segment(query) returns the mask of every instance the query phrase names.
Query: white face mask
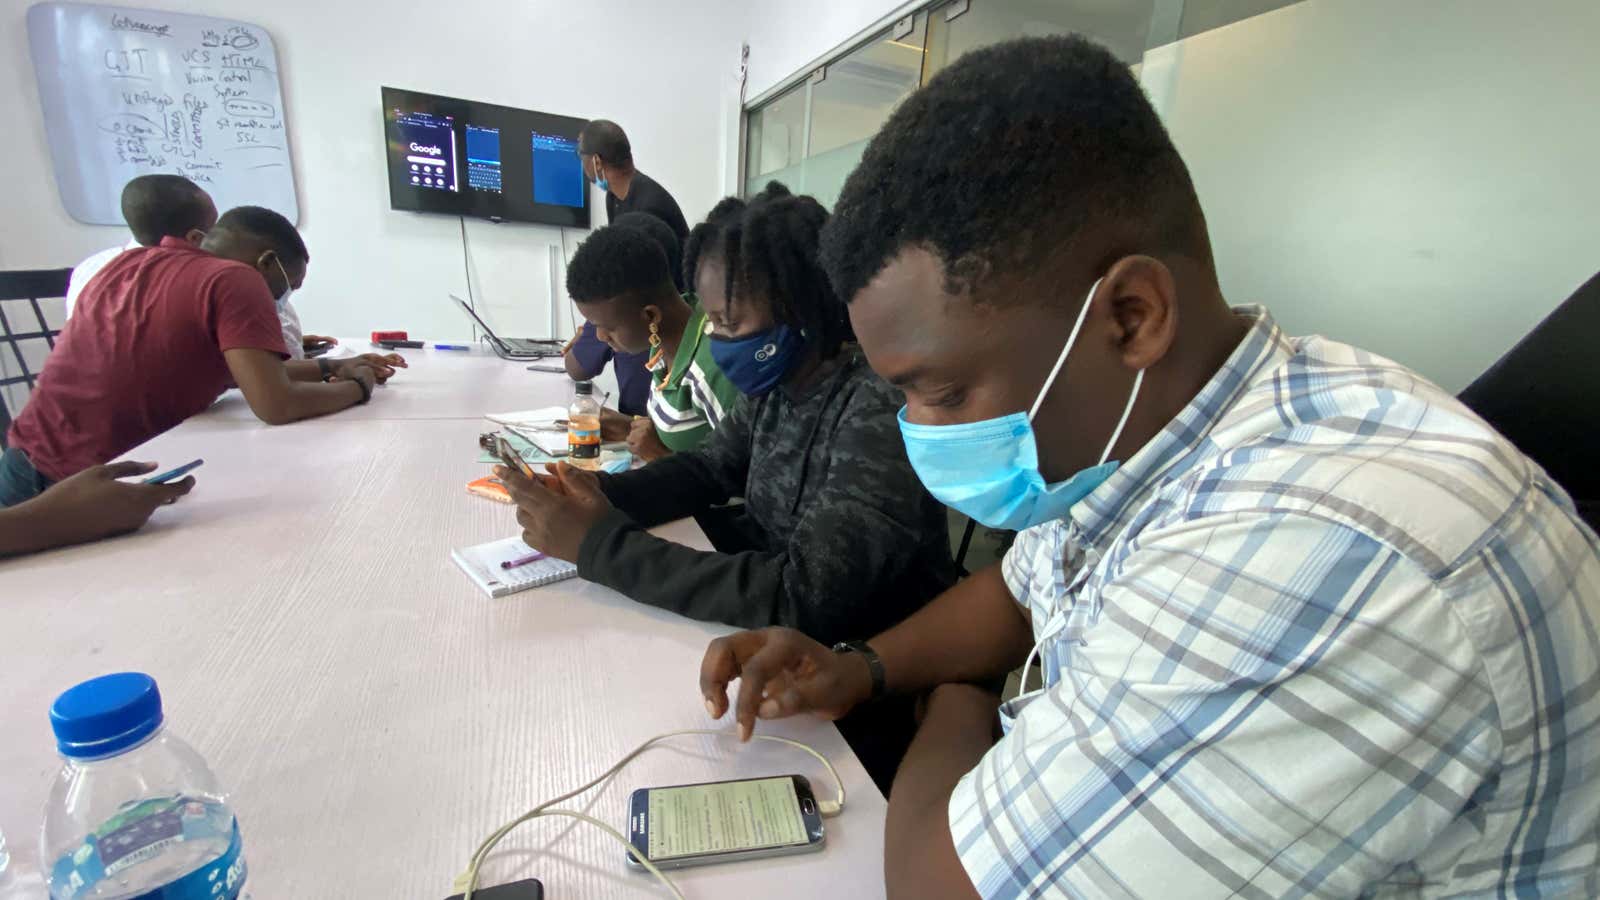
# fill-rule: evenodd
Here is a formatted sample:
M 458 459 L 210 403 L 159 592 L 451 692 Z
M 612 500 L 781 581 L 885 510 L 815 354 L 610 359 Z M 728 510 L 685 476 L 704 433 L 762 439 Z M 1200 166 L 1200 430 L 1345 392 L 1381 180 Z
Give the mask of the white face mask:
M 275 255 L 274 260 L 285 280 L 285 287 L 283 291 L 275 300 L 278 309 L 282 310 L 289 300 L 294 291 L 291 281 L 279 258 Z

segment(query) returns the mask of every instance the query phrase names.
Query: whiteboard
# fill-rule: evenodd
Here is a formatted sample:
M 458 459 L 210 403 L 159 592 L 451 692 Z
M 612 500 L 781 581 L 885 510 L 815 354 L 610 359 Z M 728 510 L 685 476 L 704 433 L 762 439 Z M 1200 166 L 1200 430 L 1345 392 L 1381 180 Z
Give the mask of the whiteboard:
M 33 5 L 26 14 L 29 40 L 59 192 L 68 214 L 86 224 L 123 225 L 119 197 L 126 182 L 141 174 L 172 173 L 187 176 L 209 192 L 220 211 L 241 205 L 263 205 L 299 222 L 275 47 L 268 33 L 259 26 L 231 20 L 109 6 L 46 2 Z

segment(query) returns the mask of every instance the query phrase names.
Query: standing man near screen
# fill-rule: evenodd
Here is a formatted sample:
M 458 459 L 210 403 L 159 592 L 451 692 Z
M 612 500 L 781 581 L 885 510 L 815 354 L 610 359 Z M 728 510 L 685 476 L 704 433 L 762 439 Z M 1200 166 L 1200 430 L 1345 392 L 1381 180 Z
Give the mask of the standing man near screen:
M 631 212 L 645 213 L 665 222 L 681 247 L 688 235 L 687 223 L 676 201 L 660 184 L 634 167 L 630 143 L 624 131 L 614 122 L 602 119 L 589 122 L 580 133 L 578 149 L 585 178 L 605 191 L 608 224 Z M 564 366 L 574 380 L 591 380 L 602 372 L 607 361 L 613 360 L 619 388 L 618 408 L 625 417 L 646 415 L 650 376 L 645 364 L 649 354 L 616 353 L 596 335 L 594 326 L 586 321 L 563 350 Z M 610 421 L 608 439 L 621 439 L 627 435 L 626 419 Z
M 600 119 L 589 122 L 580 133 L 579 150 L 585 176 L 605 192 L 607 220 L 613 223 L 622 214 L 635 211 L 648 213 L 668 223 L 681 245 L 686 241 L 689 229 L 681 209 L 671 194 L 656 181 L 635 168 L 628 137 L 616 122 Z

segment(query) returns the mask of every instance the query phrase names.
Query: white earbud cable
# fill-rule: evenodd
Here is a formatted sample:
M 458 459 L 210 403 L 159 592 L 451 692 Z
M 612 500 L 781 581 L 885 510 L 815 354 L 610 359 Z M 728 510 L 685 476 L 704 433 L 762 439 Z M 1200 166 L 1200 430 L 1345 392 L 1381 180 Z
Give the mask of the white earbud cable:
M 560 796 L 539 805 L 495 830 L 474 852 L 468 868 L 456 878 L 455 889 L 463 892 L 463 900 L 471 900 L 481 865 L 489 853 L 504 837 L 521 824 L 545 816 L 559 816 L 577 819 L 599 827 L 626 847 L 629 854 L 662 883 L 677 900 L 684 900 L 683 894 L 667 876 L 649 860 L 640 855 L 629 840 L 609 825 L 591 816 L 573 811 L 552 808 L 607 781 L 634 759 L 658 742 L 677 737 L 695 735 L 738 737 L 734 731 L 696 729 L 665 733 L 648 739 L 595 779 Z M 815 749 L 801 742 L 779 736 L 755 734 L 751 738 L 785 744 L 805 751 L 820 761 L 835 781 L 838 793 L 835 801 L 817 801 L 818 811 L 824 817 L 837 816 L 845 805 L 845 789 L 842 779 L 830 761 Z
M 1031 423 L 1058 376 L 1071 350 L 1084 323 L 1094 295 L 1102 279 L 1096 279 L 1085 297 L 1078 317 L 1068 339 L 1044 384 L 1028 413 L 1028 421 Z

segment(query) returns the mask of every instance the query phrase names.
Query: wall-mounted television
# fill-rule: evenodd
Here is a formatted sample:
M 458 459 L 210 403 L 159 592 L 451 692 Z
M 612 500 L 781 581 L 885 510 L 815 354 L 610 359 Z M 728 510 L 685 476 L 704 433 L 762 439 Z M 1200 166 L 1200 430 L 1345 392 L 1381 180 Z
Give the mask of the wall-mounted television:
M 576 147 L 584 119 L 385 87 L 382 91 L 391 209 L 472 216 L 498 221 L 521 221 L 568 227 L 590 227 L 589 192 Z

